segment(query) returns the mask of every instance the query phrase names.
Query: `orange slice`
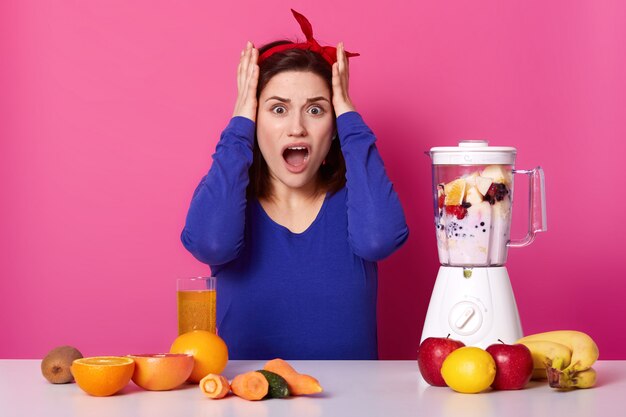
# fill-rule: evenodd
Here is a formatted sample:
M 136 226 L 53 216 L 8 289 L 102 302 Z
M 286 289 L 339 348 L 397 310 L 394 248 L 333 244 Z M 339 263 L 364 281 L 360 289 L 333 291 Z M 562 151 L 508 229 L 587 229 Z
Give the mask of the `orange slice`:
M 170 390 L 180 385 L 186 381 L 192 372 L 194 365 L 194 359 L 192 355 L 163 353 L 151 354 L 127 355 L 135 361 L 135 370 L 132 379 L 135 384 L 147 390 L 159 391 Z
M 127 357 L 105 356 L 100 357 L 93 357 L 78 359 L 72 362 L 71 372 L 79 387 L 90 395 L 97 396 L 107 396 L 112 395 L 119 391 L 127 385 L 133 374 L 135 366 L 133 359 Z
M 453 206 L 462 204 L 466 186 L 466 181 L 463 179 L 458 179 L 444 185 L 444 190 L 446 196 L 444 203 L 447 206 Z

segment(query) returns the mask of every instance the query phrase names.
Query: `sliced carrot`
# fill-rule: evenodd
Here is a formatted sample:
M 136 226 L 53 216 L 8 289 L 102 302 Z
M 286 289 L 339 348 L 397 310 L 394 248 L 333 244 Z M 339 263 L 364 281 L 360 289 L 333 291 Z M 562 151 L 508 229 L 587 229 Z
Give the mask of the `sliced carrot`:
M 201 380 L 199 384 L 200 388 L 205 395 L 210 398 L 215 399 L 220 399 L 226 396 L 230 390 L 230 386 L 228 380 L 224 376 L 215 374 L 208 374 Z
M 266 378 L 260 373 L 255 371 L 251 371 L 243 374 L 237 375 L 233 380 L 231 384 L 231 389 L 235 395 L 236 395 L 247 400 L 261 400 L 268 394 L 269 388 L 269 384 Z
M 267 362 L 264 367 L 264 369 L 275 373 L 284 378 L 287 382 L 291 395 L 308 395 L 322 392 L 323 390 L 318 380 L 313 377 L 312 376 L 298 373 L 291 365 L 284 360 L 279 358 L 277 358 Z

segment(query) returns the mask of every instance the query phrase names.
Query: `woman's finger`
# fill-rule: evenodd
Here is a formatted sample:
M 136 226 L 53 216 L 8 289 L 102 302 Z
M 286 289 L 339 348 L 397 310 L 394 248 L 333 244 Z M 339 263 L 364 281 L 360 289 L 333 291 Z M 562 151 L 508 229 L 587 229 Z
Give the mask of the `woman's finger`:
M 241 90 L 240 88 L 241 93 L 244 93 L 248 86 L 249 69 L 252 56 L 253 47 L 252 42 L 248 41 L 246 44 L 246 49 L 244 49 L 244 53 L 241 62 Z
M 337 58 L 338 68 L 340 75 L 341 75 L 344 70 L 345 64 L 345 56 L 343 52 L 343 44 L 341 41 L 337 46 L 336 51 L 337 49 Z
M 347 59 L 345 55 L 344 45 L 343 42 L 340 42 L 337 49 L 338 58 L 337 65 L 339 80 L 341 84 L 341 90 L 343 95 L 347 97 L 348 82 L 348 78 Z
M 256 67 L 256 63 L 258 56 L 258 51 L 253 48 L 249 52 L 249 58 L 247 67 L 245 69 L 245 73 L 244 77 L 245 81 L 244 86 L 244 92 L 243 92 L 246 96 L 250 94 L 250 83 L 253 76 L 254 68 Z
M 332 79 L 333 97 L 335 100 L 341 96 L 343 95 L 341 79 L 340 79 L 338 67 L 338 63 L 337 62 L 333 64 L 332 69 Z
M 346 88 L 347 90 L 347 85 L 349 78 L 349 61 L 346 55 L 345 51 L 345 47 L 343 42 L 341 42 L 341 53 L 343 65 L 344 66 L 343 70 L 344 74 L 344 78 L 346 82 Z
M 251 43 L 249 41 L 246 45 L 246 49 L 244 51 L 244 55 L 242 59 L 242 66 L 243 74 L 244 76 L 247 72 L 248 66 L 249 65 L 251 50 L 251 46 L 250 48 Z
M 333 106 L 337 117 L 349 111 L 354 111 L 354 107 L 349 97 L 348 89 L 349 85 L 348 78 L 348 61 L 345 52 L 343 42 L 340 42 L 337 46 L 337 62 L 332 67 Z
M 254 66 L 257 64 L 258 58 L 258 51 L 256 48 L 252 47 L 250 53 L 250 58 L 249 65 L 253 67 Z
M 248 87 L 248 91 L 249 97 L 254 98 L 256 98 L 256 92 L 258 83 L 259 71 L 259 66 L 255 64 L 252 68 L 252 69 L 251 75 Z
M 247 62 L 249 59 L 249 54 L 250 44 L 249 40 L 241 53 L 240 61 L 238 69 L 238 87 L 240 92 L 244 89 L 245 85 L 245 76 L 247 69 Z

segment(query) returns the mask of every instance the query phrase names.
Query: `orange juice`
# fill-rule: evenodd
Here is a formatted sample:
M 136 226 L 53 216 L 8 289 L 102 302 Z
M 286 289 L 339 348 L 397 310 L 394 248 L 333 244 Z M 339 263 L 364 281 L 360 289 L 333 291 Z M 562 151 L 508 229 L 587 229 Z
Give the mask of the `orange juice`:
M 204 330 L 216 333 L 216 290 L 186 290 L 184 291 L 177 291 L 178 325 L 178 335 L 194 330 Z

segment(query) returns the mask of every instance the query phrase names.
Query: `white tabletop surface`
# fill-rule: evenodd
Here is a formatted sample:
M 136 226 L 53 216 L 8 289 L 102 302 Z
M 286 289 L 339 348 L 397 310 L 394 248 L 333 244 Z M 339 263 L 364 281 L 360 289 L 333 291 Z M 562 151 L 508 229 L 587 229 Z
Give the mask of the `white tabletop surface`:
M 290 361 L 298 371 L 316 376 L 324 389 L 324 393 L 313 396 L 259 401 L 247 401 L 232 395 L 220 400 L 210 400 L 203 395 L 197 385 L 185 385 L 175 390 L 162 392 L 145 391 L 131 383 L 119 393 L 110 397 L 92 397 L 84 393 L 75 383 L 56 385 L 48 383 L 40 373 L 40 360 L 0 360 L 0 417 L 22 416 L 37 417 L 104 416 L 108 417 L 127 416 L 202 416 L 291 417 L 344 416 L 348 417 L 375 416 L 395 417 L 402 416 L 449 416 L 453 417 L 468 416 L 568 416 L 594 416 L 605 417 L 626 415 L 626 361 L 599 361 L 594 367 L 598 373 L 598 385 L 591 389 L 560 392 L 551 389 L 546 383 L 532 382 L 522 391 L 489 391 L 478 394 L 459 394 L 446 387 L 430 387 L 421 380 L 415 361 Z M 262 368 L 264 361 L 231 361 L 223 374 L 230 379 L 236 374 Z

